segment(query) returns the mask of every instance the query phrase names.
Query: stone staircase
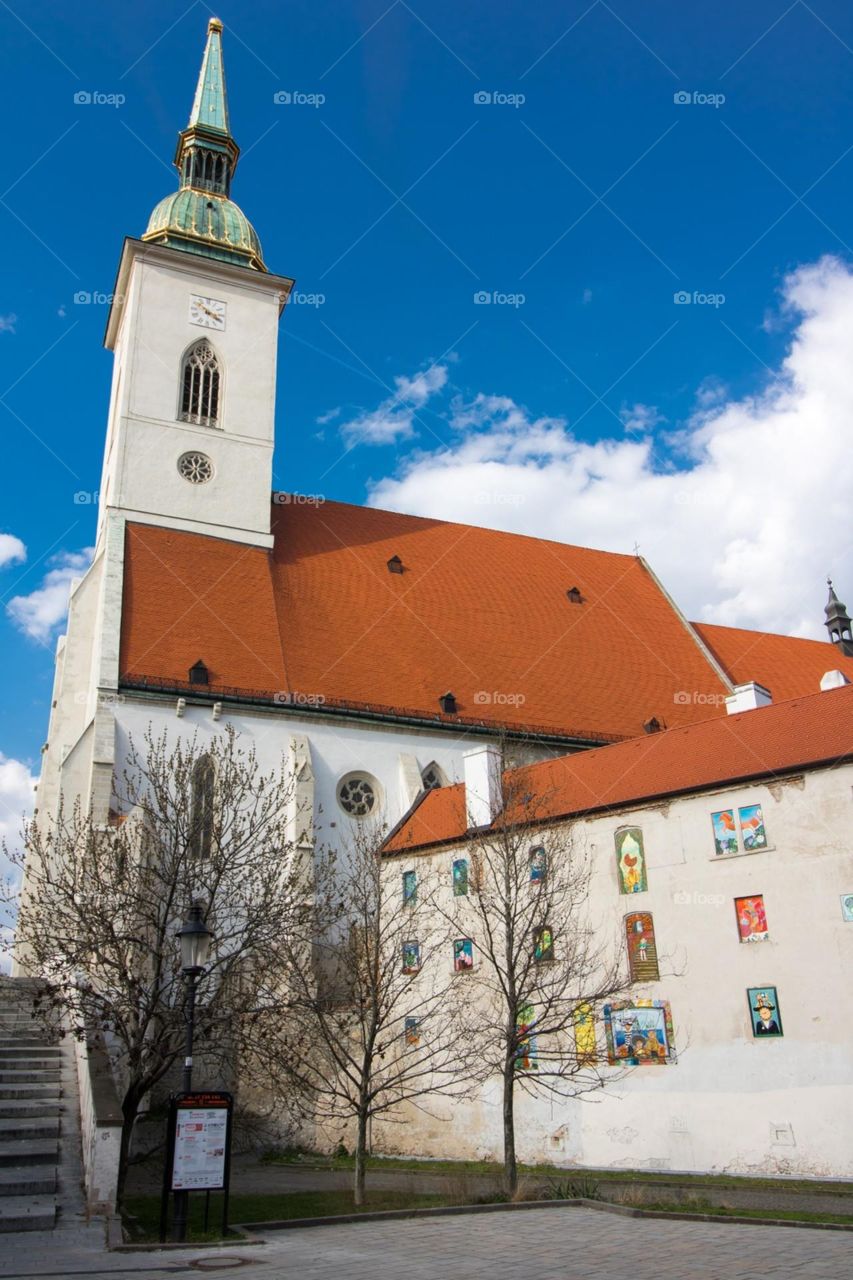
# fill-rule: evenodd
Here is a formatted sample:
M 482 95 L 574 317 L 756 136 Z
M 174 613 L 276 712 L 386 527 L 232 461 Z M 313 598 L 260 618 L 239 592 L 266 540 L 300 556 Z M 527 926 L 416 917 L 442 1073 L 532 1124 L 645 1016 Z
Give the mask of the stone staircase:
M 58 1185 L 64 1135 L 76 1142 L 76 1135 L 62 1134 L 63 1116 L 68 1117 L 69 1108 L 63 1101 L 69 1090 L 68 1056 L 58 1041 L 32 1013 L 33 979 L 0 978 L 0 1232 L 49 1230 L 56 1226 Z

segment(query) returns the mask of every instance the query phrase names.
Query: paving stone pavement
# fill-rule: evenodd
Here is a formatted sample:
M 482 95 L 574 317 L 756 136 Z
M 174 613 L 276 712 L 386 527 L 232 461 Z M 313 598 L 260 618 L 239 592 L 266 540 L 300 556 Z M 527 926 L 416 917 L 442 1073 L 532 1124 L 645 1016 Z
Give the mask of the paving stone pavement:
M 60 1232 L 33 1232 L 4 1237 L 0 1251 L 0 1276 L 12 1280 L 38 1276 L 55 1280 L 84 1276 L 91 1280 L 115 1280 L 119 1276 L 159 1277 L 236 1274 L 247 1280 L 464 1280 L 604 1280 L 830 1280 L 850 1276 L 851 1234 L 807 1229 L 629 1219 L 587 1209 L 540 1209 L 523 1211 L 347 1225 L 270 1233 L 261 1245 L 219 1249 L 121 1254 L 106 1252 L 101 1223 Z M 238 1258 L 247 1262 L 238 1268 L 233 1265 Z

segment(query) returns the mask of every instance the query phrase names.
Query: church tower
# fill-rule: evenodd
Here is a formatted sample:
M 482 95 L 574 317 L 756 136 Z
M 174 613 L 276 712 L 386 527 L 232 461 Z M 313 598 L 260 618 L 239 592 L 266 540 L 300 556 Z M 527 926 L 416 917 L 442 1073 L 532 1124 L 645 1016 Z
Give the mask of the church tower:
M 209 21 L 206 47 L 188 125 L 179 135 L 175 161 L 180 187 L 157 205 L 142 238 L 125 240 L 105 341 L 115 358 L 99 513 L 98 546 L 102 546 L 112 517 L 188 530 L 269 548 L 278 320 L 294 281 L 268 273 L 255 229 L 229 195 L 240 151 L 231 134 L 222 55 L 221 21 Z

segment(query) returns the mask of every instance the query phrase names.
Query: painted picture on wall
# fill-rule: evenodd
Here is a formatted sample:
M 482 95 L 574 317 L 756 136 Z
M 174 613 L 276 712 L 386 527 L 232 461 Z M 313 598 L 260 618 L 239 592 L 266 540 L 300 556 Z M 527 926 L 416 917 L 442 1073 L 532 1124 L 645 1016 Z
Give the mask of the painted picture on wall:
M 415 870 L 410 870 L 402 872 L 403 898 L 403 902 L 404 906 L 410 906 L 415 904 L 417 893 L 417 875 Z
M 779 1037 L 783 1035 L 781 1017 L 776 987 L 771 986 L 748 988 L 747 993 L 754 1037 Z
M 652 915 L 646 912 L 629 914 L 625 919 L 625 924 L 629 969 L 632 981 L 651 981 L 659 979 L 659 969 Z
M 452 879 L 454 896 L 467 896 L 469 889 L 468 860 L 463 858 L 454 860 L 452 864 Z
M 405 1017 L 405 1038 L 406 1044 L 416 1048 L 420 1043 L 420 1020 L 416 1017 Z
M 529 878 L 531 884 L 541 884 L 545 882 L 547 875 L 547 855 L 543 847 L 537 847 L 531 851 L 529 859 Z
M 456 939 L 453 944 L 453 960 L 454 970 L 457 972 L 467 971 L 473 968 L 473 943 L 470 938 Z
M 597 1057 L 597 1049 L 593 1008 L 588 1002 L 576 1007 L 573 1012 L 573 1016 L 577 1061 L 579 1065 L 596 1063 Z
M 666 1001 L 638 1000 L 633 1003 L 603 1006 L 608 1048 L 608 1061 L 614 1065 L 635 1065 L 664 1064 L 675 1055 L 670 1006 Z
M 734 899 L 740 942 L 754 942 L 766 940 L 769 935 L 763 895 L 759 894 Z
M 404 974 L 413 974 L 418 972 L 421 966 L 420 951 L 420 944 L 416 941 L 404 941 L 402 944 L 402 970 Z
M 722 856 L 739 853 L 739 848 L 735 818 L 733 810 L 724 810 L 711 815 L 714 835 L 715 849 L 717 856 Z
M 520 1038 L 517 1045 L 516 1056 L 516 1071 L 530 1072 L 538 1070 L 538 1052 L 536 1038 L 531 1033 L 535 1020 L 535 1011 L 533 1005 L 525 1005 L 518 1011 L 517 1020 L 517 1028 Z
M 841 901 L 842 917 L 845 921 L 853 923 L 853 894 L 841 894 Z
M 738 814 L 744 849 L 750 851 L 764 848 L 768 846 L 761 804 L 739 807 Z
M 627 828 L 616 832 L 615 839 L 620 893 L 625 894 L 647 891 L 646 866 L 642 832 L 640 828 Z
M 554 959 L 554 939 L 552 931 L 548 924 L 534 931 L 534 960 L 538 963 L 546 962 Z

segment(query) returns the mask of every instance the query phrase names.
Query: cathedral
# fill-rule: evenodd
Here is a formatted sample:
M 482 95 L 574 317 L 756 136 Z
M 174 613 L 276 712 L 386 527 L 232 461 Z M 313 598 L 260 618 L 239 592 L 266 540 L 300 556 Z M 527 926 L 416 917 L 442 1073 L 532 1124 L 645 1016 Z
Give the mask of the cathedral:
M 222 52 L 222 23 L 211 18 L 192 111 L 176 147 L 177 188 L 155 207 L 142 236 L 125 238 L 105 340 L 114 357 L 94 561 L 72 590 L 66 634 L 58 644 L 51 716 L 37 794 L 37 812 L 49 819 L 62 797 L 83 797 L 98 821 L 108 822 L 114 777 L 129 739 L 141 740 L 146 730 L 210 738 L 227 722 L 254 747 L 265 771 L 285 756 L 295 779 L 301 809 L 314 815 L 313 832 L 293 831 L 296 841 L 333 840 L 340 823 L 378 816 L 402 834 L 389 852 L 398 858 L 420 844 L 409 828 L 415 814 L 465 782 L 467 757 L 502 746 L 506 765 L 545 768 L 556 758 L 576 755 L 615 762 L 619 751 L 693 731 L 712 736 L 731 714 L 762 717 L 793 700 L 837 696 L 819 691 L 827 672 L 839 686 L 853 681 L 853 641 L 848 614 L 830 586 L 824 642 L 689 621 L 643 558 L 271 490 L 278 333 L 294 280 L 269 270 L 256 229 L 231 197 L 240 149 L 231 134 Z M 677 1130 L 672 1167 L 691 1167 Z M 593 1148 L 600 1162 L 619 1162 L 603 1137 Z M 465 826 L 448 818 L 443 841 L 461 840 Z

